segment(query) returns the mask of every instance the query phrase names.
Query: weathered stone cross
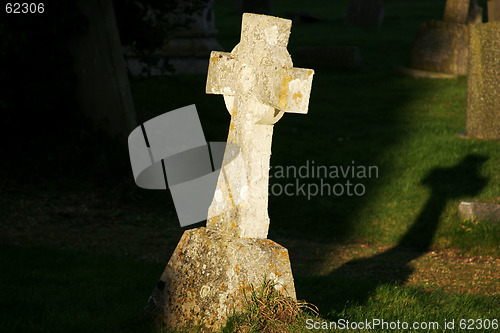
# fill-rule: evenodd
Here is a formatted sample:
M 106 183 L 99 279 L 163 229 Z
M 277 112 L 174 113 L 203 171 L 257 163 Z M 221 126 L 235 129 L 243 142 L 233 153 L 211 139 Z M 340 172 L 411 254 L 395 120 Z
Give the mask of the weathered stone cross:
M 275 17 L 245 13 L 242 20 L 241 41 L 230 53 L 222 52 L 212 52 L 209 65 L 206 92 L 213 94 L 223 94 L 226 106 L 231 116 L 231 120 L 223 164 L 228 166 L 222 168 L 212 204 L 209 209 L 207 228 L 225 231 L 234 236 L 249 238 L 266 238 L 269 226 L 268 207 L 268 193 L 269 171 L 273 126 L 286 112 L 307 114 L 314 70 L 309 69 L 294 68 L 287 47 L 292 21 Z M 241 156 L 240 163 L 229 163 L 239 153 Z
M 231 119 L 229 134 L 216 192 L 209 211 L 207 227 L 186 230 L 181 238 L 148 302 L 147 311 L 157 323 L 168 328 L 192 327 L 201 323 L 208 330 L 217 330 L 224 324 L 229 313 L 243 311 L 246 297 L 252 290 L 252 286 L 261 285 L 264 278 L 271 279 L 276 284 L 274 288 L 294 299 L 296 295 L 291 267 L 287 249 L 267 238 L 269 223 L 267 206 L 269 167 L 273 126 L 285 112 L 306 113 L 308 105 L 313 74 L 313 70 L 293 68 L 291 58 L 286 49 L 292 21 L 263 15 L 243 14 L 241 41 L 231 53 L 212 52 L 207 83 L 207 93 L 223 94 Z

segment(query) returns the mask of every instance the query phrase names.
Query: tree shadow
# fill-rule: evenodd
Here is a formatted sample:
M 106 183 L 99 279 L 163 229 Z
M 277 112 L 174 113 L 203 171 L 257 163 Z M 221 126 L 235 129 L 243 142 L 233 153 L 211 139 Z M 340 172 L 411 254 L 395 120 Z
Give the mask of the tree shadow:
M 333 287 L 329 292 L 312 295 L 308 300 L 319 306 L 331 307 L 337 311 L 342 311 L 348 302 L 361 305 L 365 303 L 373 292 L 381 285 L 398 285 L 406 282 L 414 270 L 409 263 L 425 254 L 430 248 L 439 223 L 439 219 L 448 201 L 465 196 L 475 196 L 487 185 L 488 179 L 480 175 L 480 168 L 489 158 L 479 155 L 471 154 L 463 158 L 455 167 L 443 168 L 435 168 L 422 180 L 422 184 L 430 187 L 431 193 L 424 207 L 412 225 L 403 236 L 397 245 L 379 254 L 366 258 L 351 260 L 329 274 L 326 278 L 328 282 L 322 283 L 331 285 L 331 281 L 345 281 Z

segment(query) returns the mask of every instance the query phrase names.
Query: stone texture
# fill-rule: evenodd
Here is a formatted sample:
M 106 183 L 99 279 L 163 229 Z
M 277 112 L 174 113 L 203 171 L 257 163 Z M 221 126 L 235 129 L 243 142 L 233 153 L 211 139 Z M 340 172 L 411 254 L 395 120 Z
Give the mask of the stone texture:
M 208 331 L 219 329 L 233 310 L 237 312 L 241 310 L 245 303 L 243 289 L 248 295 L 252 285 L 256 288 L 260 287 L 265 277 L 276 282 L 276 288 L 293 298 L 296 298 L 293 279 L 287 249 L 268 239 L 255 239 L 231 237 L 224 233 L 213 231 L 206 228 L 199 228 L 185 231 L 148 303 L 147 311 L 154 319 L 169 328 L 192 327 L 198 324 L 203 324 Z
M 468 48 L 469 40 L 469 29 L 467 25 L 440 21 L 429 21 L 422 24 L 419 29 L 415 40 L 412 45 L 409 58 L 408 67 L 413 69 L 450 74 L 467 75 L 467 69 Z
M 129 133 L 136 127 L 136 115 L 129 83 L 113 7 L 111 0 L 79 0 L 77 4 L 80 11 L 88 19 L 88 29 L 86 33 L 72 41 L 68 46 L 73 56 L 73 65 L 78 81 L 77 97 L 81 111 L 97 129 L 101 130 L 114 139 L 126 144 Z
M 375 26 L 379 27 L 383 24 L 384 10 L 383 0 L 353 0 L 350 5 L 346 16 L 345 23 L 362 26 Z
M 500 27 L 500 22 L 496 21 L 474 26 L 471 29 L 471 35 L 467 97 L 466 133 L 469 137 L 485 139 L 500 139 Z
M 458 208 L 459 214 L 461 218 L 473 221 L 475 220 L 482 221 L 500 223 L 500 204 L 485 203 L 472 201 L 473 202 L 461 202 Z
M 445 9 L 443 17 L 443 21 L 463 24 L 467 24 L 468 20 L 470 1 L 472 0 L 447 0 L 446 2 Z
M 500 0 L 490 0 L 487 2 L 488 18 L 488 22 L 500 21 Z
M 207 79 L 206 92 L 213 94 L 223 94 L 227 109 L 231 115 L 231 120 L 227 142 L 239 147 L 242 161 L 242 166 L 228 171 L 225 167 L 236 153 L 229 144 L 225 152 L 223 165 L 212 205 L 209 210 L 208 228 L 224 231 L 238 237 L 266 238 L 269 226 L 269 218 L 267 213 L 269 172 L 273 126 L 286 112 L 307 114 L 313 75 L 313 70 L 294 67 L 290 56 L 286 48 L 291 28 L 291 21 L 275 17 L 244 13 L 240 43 L 230 53 L 222 52 L 212 52 Z

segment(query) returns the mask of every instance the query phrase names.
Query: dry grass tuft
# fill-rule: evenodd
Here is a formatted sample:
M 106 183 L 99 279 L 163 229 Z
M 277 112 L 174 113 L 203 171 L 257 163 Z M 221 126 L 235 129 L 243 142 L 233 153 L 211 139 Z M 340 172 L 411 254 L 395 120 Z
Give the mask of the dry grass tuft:
M 241 319 L 236 332 L 263 332 L 268 333 L 293 331 L 294 327 L 303 326 L 303 322 L 302 317 L 305 315 L 304 310 L 309 310 L 318 316 L 318 310 L 316 306 L 303 301 L 297 301 L 276 289 L 277 283 L 272 280 L 265 279 L 258 291 L 253 286 L 250 295 L 244 295 L 247 303 L 246 310 L 239 319 Z

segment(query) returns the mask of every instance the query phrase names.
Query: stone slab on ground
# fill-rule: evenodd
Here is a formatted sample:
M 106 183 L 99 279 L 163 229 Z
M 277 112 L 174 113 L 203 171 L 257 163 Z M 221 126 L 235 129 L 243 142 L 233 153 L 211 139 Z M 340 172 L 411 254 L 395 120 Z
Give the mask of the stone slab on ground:
M 459 214 L 462 219 L 472 220 L 471 221 L 475 220 L 491 222 L 500 223 L 500 204 L 484 203 L 482 202 L 472 201 L 470 202 L 461 202 L 458 208 Z
M 167 327 L 191 327 L 203 323 L 207 329 L 215 330 L 221 327 L 233 310 L 237 312 L 242 310 L 245 303 L 244 292 L 248 295 L 253 287 L 259 288 L 266 277 L 277 282 L 276 288 L 296 300 L 296 296 L 292 273 L 287 249 L 269 239 L 258 239 L 231 237 L 227 234 L 202 227 L 185 231 L 148 302 L 147 311 L 157 323 L 161 323 Z

